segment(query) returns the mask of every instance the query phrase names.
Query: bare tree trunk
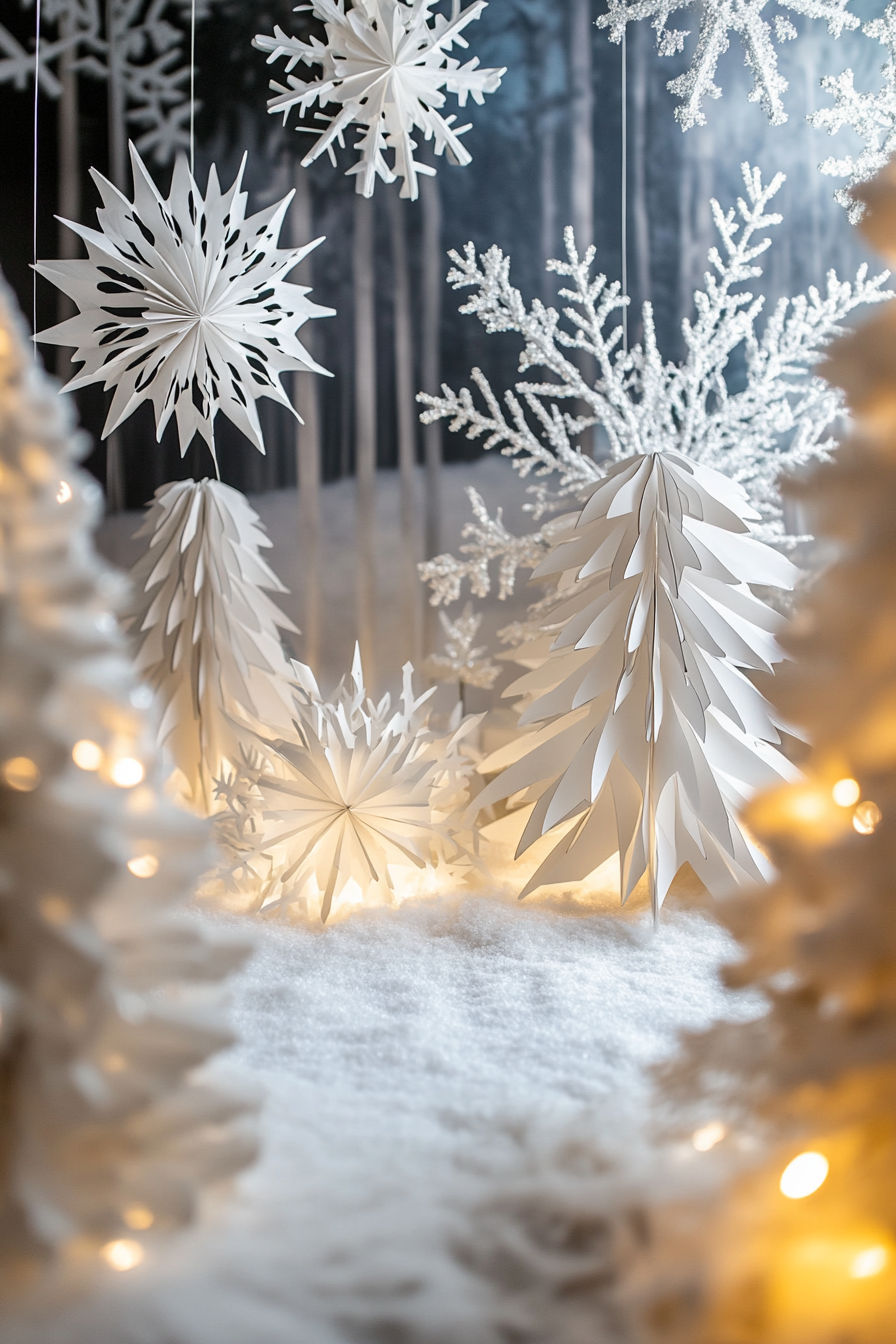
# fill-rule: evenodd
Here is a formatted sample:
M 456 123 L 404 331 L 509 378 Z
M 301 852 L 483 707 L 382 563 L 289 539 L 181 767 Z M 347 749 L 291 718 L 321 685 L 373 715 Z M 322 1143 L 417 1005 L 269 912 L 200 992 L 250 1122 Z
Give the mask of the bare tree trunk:
M 301 557 L 304 580 L 302 599 L 303 658 L 316 674 L 320 675 L 321 637 L 321 599 L 320 594 L 321 560 L 320 493 L 321 473 L 320 424 L 317 375 L 308 372 L 294 374 L 295 405 L 303 422 L 296 425 L 296 456 Z M 313 238 L 313 204 L 307 171 L 295 161 L 294 175 L 295 195 L 292 207 L 292 240 L 295 247 L 308 243 Z M 313 285 L 313 263 L 310 255 L 296 271 L 295 276 L 305 285 Z M 313 355 L 314 323 L 309 321 L 300 333 L 303 344 Z
M 546 270 L 546 262 L 558 254 L 556 158 L 557 135 L 555 122 L 552 116 L 547 116 L 542 123 L 540 154 L 540 205 L 541 209 L 540 244 L 542 272 L 542 299 L 546 306 L 557 302 L 557 278 Z
M 592 58 L 592 33 L 590 0 L 570 0 L 570 72 L 572 139 L 571 190 L 572 221 L 579 255 L 594 241 L 594 219 L 593 215 L 594 177 Z
M 77 56 L 76 48 L 70 46 L 60 55 L 59 68 L 61 92 L 57 107 L 58 173 L 58 213 L 62 218 L 76 222 L 80 221 L 81 203 L 78 76 L 75 67 Z M 64 259 L 76 258 L 79 254 L 77 234 L 60 222 L 58 230 L 59 256 Z M 69 296 L 59 291 L 57 298 L 57 321 L 62 322 L 75 314 L 77 308 Z M 70 10 L 62 10 L 59 22 L 60 38 L 69 39 L 75 37 L 75 26 Z M 68 350 L 62 347 L 57 350 L 56 370 L 59 377 L 66 377 L 70 371 L 70 356 Z
M 409 265 L 406 226 L 406 208 L 396 189 L 387 192 L 391 224 L 394 280 L 394 354 L 400 488 L 401 550 L 402 661 L 419 662 L 421 650 L 422 591 L 416 567 L 419 556 L 416 486 L 416 426 L 414 390 L 414 358 Z
M 106 0 L 107 74 L 107 90 L 109 169 L 112 183 L 122 191 L 126 189 L 126 155 L 125 92 L 121 65 L 119 7 L 115 0 Z M 125 505 L 125 485 L 121 434 L 116 430 L 106 438 L 106 504 L 109 512 L 119 512 Z
M 423 177 L 420 186 L 422 209 L 422 362 L 423 390 L 431 394 L 439 394 L 441 383 L 440 337 L 441 333 L 441 302 L 445 268 L 441 240 L 441 205 L 437 178 Z M 424 427 L 426 490 L 424 547 L 427 558 L 438 554 L 441 548 L 441 494 L 442 430 L 441 421 Z
M 376 651 L 376 552 L 376 412 L 375 302 L 374 279 L 375 272 L 374 201 L 357 194 L 354 199 L 353 273 L 355 317 L 355 459 L 357 524 L 356 547 L 356 581 L 357 627 L 367 686 L 373 691 L 377 684 Z
M 647 143 L 648 67 L 651 52 L 649 31 L 642 23 L 634 25 L 632 88 L 631 108 L 633 125 L 632 130 L 632 227 L 635 255 L 635 285 L 639 306 L 651 298 L 650 269 L 650 239 L 646 165 Z M 642 334 L 638 329 L 638 319 L 633 312 L 630 318 L 634 340 L 640 340 Z

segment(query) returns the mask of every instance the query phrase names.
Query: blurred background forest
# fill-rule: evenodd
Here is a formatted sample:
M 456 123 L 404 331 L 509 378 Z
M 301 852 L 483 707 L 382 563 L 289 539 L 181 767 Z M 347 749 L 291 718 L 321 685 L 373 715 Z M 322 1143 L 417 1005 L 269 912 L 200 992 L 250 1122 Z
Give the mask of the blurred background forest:
M 299 165 L 311 142 L 292 122 L 287 128 L 265 111 L 271 75 L 280 75 L 252 45 L 254 33 L 310 32 L 321 28 L 307 13 L 294 13 L 288 0 L 205 0 L 196 33 L 197 175 L 202 186 L 214 161 L 223 185 L 229 185 L 245 150 L 251 209 L 268 203 L 297 187 L 286 230 L 296 244 L 322 234 L 326 240 L 297 274 L 313 285 L 313 299 L 337 309 L 336 317 L 314 324 L 314 356 L 335 375 L 317 381 L 310 432 L 324 481 L 355 471 L 357 353 L 355 343 L 356 293 L 373 282 L 375 300 L 376 461 L 380 469 L 396 467 L 404 397 L 405 432 L 415 436 L 418 459 L 442 453 L 446 461 L 480 454 L 482 447 L 440 427 L 407 429 L 408 391 L 467 383 L 472 366 L 480 366 L 497 389 L 511 384 L 519 357 L 516 338 L 488 336 L 475 318 L 459 316 L 461 298 L 444 285 L 448 249 L 496 244 L 511 254 L 513 277 L 525 296 L 555 301 L 556 280 L 543 269 L 562 249 L 562 228 L 574 222 L 580 241 L 594 241 L 599 267 L 614 279 L 621 271 L 622 50 L 592 24 L 606 0 L 493 0 L 466 34 L 483 66 L 507 67 L 502 84 L 480 107 L 470 104 L 459 120 L 473 122 L 465 141 L 474 161 L 465 169 L 441 161 L 420 201 L 398 201 L 398 187 L 381 184 L 361 207 L 346 173 L 354 155 L 342 150 L 335 168 L 324 157 L 305 170 Z M 789 178 L 777 201 L 783 214 L 761 285 L 769 300 L 822 281 L 831 266 L 846 276 L 862 255 L 844 211 L 831 199 L 837 181 L 819 174 L 822 158 L 852 150 L 848 132 L 832 138 L 806 124 L 804 109 L 822 106 L 821 74 L 855 69 L 857 85 L 874 86 L 883 53 L 857 31 L 835 42 L 820 23 L 805 24 L 799 41 L 780 48 L 781 69 L 791 86 L 787 127 L 770 127 L 761 108 L 746 103 L 751 74 L 733 45 L 719 67 L 724 99 L 707 107 L 709 125 L 682 134 L 666 84 L 686 67 L 694 36 L 682 56 L 661 59 L 645 22 L 630 29 L 627 49 L 629 287 L 633 339 L 639 332 L 639 305 L 648 298 L 655 307 L 660 343 L 668 359 L 681 356 L 680 321 L 691 312 L 713 234 L 708 198 L 729 206 L 740 188 L 740 162 L 757 162 L 768 178 L 779 169 Z M 54 222 L 58 210 L 91 225 L 98 196 L 87 172 L 92 165 L 131 191 L 122 165 L 122 109 L 114 107 L 97 61 L 76 64 L 66 92 L 43 80 L 39 100 L 37 251 L 40 258 L 79 254 L 70 234 Z M 0 51 L 0 261 L 26 312 L 32 309 L 32 85 L 20 53 L 33 53 L 35 10 L 31 0 L 1 0 L 0 21 L 8 38 Z M 221 416 L 217 424 L 223 480 L 251 493 L 296 484 L 296 423 L 269 400 L 260 402 L 268 455 L 262 458 Z M 159 446 L 146 404 L 122 430 L 120 504 L 137 508 L 160 483 L 212 469 L 204 447 L 193 446 L 182 462 L 171 426 Z M 88 464 L 102 481 L 107 448 L 97 442 L 109 396 L 95 387 L 77 395 L 82 419 L 97 443 Z M 188 53 L 189 9 L 175 0 L 151 0 L 155 17 L 183 33 L 181 51 Z M 37 321 L 40 328 L 67 314 L 53 287 L 37 281 Z M 374 220 L 373 276 L 357 246 L 359 210 L 369 206 Z M 144 155 L 163 194 L 170 183 L 170 144 Z M 409 295 L 411 342 L 395 342 L 396 295 Z M 49 50 L 63 20 L 44 2 L 44 40 Z M 43 349 L 62 377 L 70 368 L 67 352 Z M 854 0 L 853 10 L 867 20 L 884 5 Z M 439 545 L 437 519 L 429 519 L 427 551 Z M 139 139 L 141 124 L 130 106 L 128 133 Z M 146 0 L 114 0 L 138 12 Z

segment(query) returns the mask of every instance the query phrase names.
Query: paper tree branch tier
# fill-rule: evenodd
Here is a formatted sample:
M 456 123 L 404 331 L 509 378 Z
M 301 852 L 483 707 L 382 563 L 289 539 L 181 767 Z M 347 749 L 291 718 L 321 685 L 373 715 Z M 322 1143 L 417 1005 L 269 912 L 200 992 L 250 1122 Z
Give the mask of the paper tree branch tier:
M 307 299 L 308 288 L 288 283 L 285 277 L 320 240 L 296 249 L 278 249 L 278 237 L 291 196 L 247 218 L 247 193 L 240 190 L 246 157 L 231 188 L 222 193 L 214 166 L 203 197 L 182 156 L 175 164 L 169 198 L 163 200 L 133 145 L 130 149 L 135 188 L 133 203 L 97 172 L 92 173 L 103 200 L 98 230 L 65 220 L 84 241 L 89 259 L 37 263 L 36 270 L 75 301 L 77 315 L 37 335 L 42 342 L 76 348 L 73 362 L 85 366 L 66 386 L 71 390 L 97 383 L 115 391 L 103 431 L 104 438 L 122 424 L 144 400 L 152 403 L 158 440 L 174 417 L 182 456 L 197 433 L 204 439 L 215 461 L 214 421 L 220 410 L 263 454 L 264 446 L 256 402 L 266 396 L 293 410 L 279 379 L 288 370 L 323 372 L 295 336 L 306 320 L 333 314 Z
M 213 857 L 205 825 L 164 800 L 147 707 L 152 695 L 136 681 L 114 614 L 124 584 L 97 558 L 88 535 L 102 506 L 100 488 L 75 465 L 88 446 L 72 429 L 69 407 L 35 363 L 5 287 L 0 285 L 0 511 L 3 533 L 0 609 L 0 864 L 3 874 L 3 936 L 0 940 L 0 1259 L 25 1257 L 78 1239 L 80 1268 L 86 1248 L 117 1247 L 133 1266 L 142 1256 L 141 1238 L 190 1220 L 199 1188 L 244 1166 L 255 1150 L 251 1135 L 238 1120 L 247 1101 L 197 1074 L 207 1057 L 232 1043 L 217 982 L 244 959 L 245 947 L 212 939 L 182 909 Z
M 376 706 L 367 698 L 359 652 L 356 648 L 351 678 L 343 681 L 332 700 L 323 700 L 310 670 L 296 664 L 292 731 L 278 739 L 260 735 L 222 792 L 230 808 L 218 823 L 218 836 L 232 856 L 231 888 L 254 899 L 254 907 L 268 913 L 317 908 L 323 922 L 351 882 L 364 900 L 374 893 L 390 903 L 394 892 L 393 868 L 421 870 L 444 863 L 462 872 L 474 858 L 457 818 L 467 803 L 472 761 L 460 751 L 461 743 L 482 718 L 457 714 L 445 731 L 430 729 L 428 703 L 433 691 L 414 696 L 411 664 L 406 664 L 400 706 L 394 709 L 388 694 Z
M 267 594 L 286 591 L 260 552 L 271 544 L 255 512 L 241 493 L 221 483 L 208 480 L 176 482 L 160 488 L 137 535 L 150 538 L 146 552 L 132 569 L 133 600 L 127 617 L 137 643 L 136 668 L 155 690 L 160 715 L 159 740 L 175 765 L 182 799 L 205 816 L 216 810 L 216 784 L 240 757 L 240 743 L 254 731 L 286 731 L 290 728 L 292 667 L 284 651 L 279 632 L 297 629 Z
M 414 159 L 413 130 L 420 130 L 439 156 L 446 150 L 451 161 L 462 166 L 472 161 L 460 138 L 471 126 L 455 126 L 456 117 L 442 115 L 447 93 L 456 95 L 462 108 L 470 95 L 478 105 L 499 85 L 505 69 L 480 69 L 477 57 L 463 64 L 448 54 L 454 46 L 467 47 L 463 31 L 485 10 L 484 0 L 477 0 L 462 11 L 457 3 L 450 18 L 432 13 L 434 0 L 357 0 L 347 12 L 343 0 L 313 0 L 308 9 L 325 24 L 326 41 L 293 39 L 277 25 L 273 36 L 257 35 L 254 45 L 269 53 L 268 63 L 286 58 L 286 85 L 271 82 L 275 95 L 267 106 L 272 114 L 283 114 L 284 124 L 293 108 L 302 116 L 317 104 L 339 108 L 333 115 L 316 114 L 325 127 L 302 163 L 307 167 L 326 150 L 335 166 L 334 144 L 344 144 L 344 135 L 354 123 L 361 128 L 356 148 L 361 158 L 347 173 L 357 176 L 356 190 L 367 198 L 373 195 L 377 175 L 387 183 L 402 178 L 401 196 L 418 199 L 418 175 L 434 175 L 435 169 Z M 320 78 L 305 83 L 290 72 L 301 62 L 322 67 Z M 394 155 L 394 170 L 386 163 L 386 151 Z
M 757 518 L 740 486 L 675 452 L 637 455 L 611 468 L 564 536 L 535 571 L 535 578 L 560 579 L 560 603 L 552 617 L 553 640 L 547 657 L 504 692 L 530 697 L 519 724 L 532 730 L 480 764 L 482 774 L 499 772 L 476 799 L 478 809 L 518 794 L 534 805 L 518 850 L 574 818 L 521 894 L 546 884 L 581 880 L 618 851 L 623 901 L 646 872 L 655 915 L 684 862 L 715 894 L 769 874 L 769 866 L 737 822 L 739 809 L 758 787 L 799 773 L 776 748 L 779 722 L 747 673 L 767 671 L 782 657 L 774 636 L 782 620 L 750 591 L 751 583 L 791 588 L 797 572 L 788 559 L 749 535 Z

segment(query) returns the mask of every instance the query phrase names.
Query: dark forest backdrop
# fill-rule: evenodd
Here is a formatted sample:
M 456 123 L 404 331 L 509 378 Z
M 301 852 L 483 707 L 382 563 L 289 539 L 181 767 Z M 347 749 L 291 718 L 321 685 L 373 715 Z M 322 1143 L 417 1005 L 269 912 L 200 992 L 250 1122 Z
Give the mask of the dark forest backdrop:
M 843 133 L 835 141 L 805 125 L 805 109 L 824 103 L 818 78 L 853 65 L 858 80 L 873 83 L 881 49 L 855 33 L 834 42 L 819 23 L 810 24 L 804 41 L 782 49 L 781 67 L 791 84 L 788 125 L 770 129 L 760 108 L 745 102 L 750 80 L 739 49 L 731 48 L 720 68 L 724 98 L 708 107 L 709 125 L 683 135 L 673 117 L 674 101 L 665 84 L 685 67 L 687 57 L 659 59 L 649 25 L 632 28 L 628 47 L 629 272 L 635 337 L 641 300 L 654 302 L 660 339 L 669 358 L 680 354 L 680 320 L 690 311 L 712 236 L 708 197 L 734 202 L 743 158 L 789 175 L 779 199 L 784 216 L 762 283 L 771 298 L 822 280 L 829 265 L 847 274 L 860 256 L 856 237 L 832 197 L 835 181 L 816 172 L 819 160 L 852 147 Z M 556 281 L 544 274 L 544 256 L 560 254 L 563 227 L 577 215 L 580 229 L 592 227 L 600 268 L 616 278 L 621 270 L 621 50 L 587 21 L 605 0 L 493 0 L 467 34 L 483 65 L 508 67 L 500 89 L 460 116 L 474 124 L 465 140 L 474 162 L 463 170 L 440 160 L 435 186 L 440 222 L 435 263 L 445 275 L 448 248 L 497 243 L 513 256 L 513 275 L 525 294 L 554 298 Z M 314 324 L 315 355 L 335 376 L 318 382 L 320 462 L 324 480 L 353 473 L 355 444 L 353 351 L 355 180 L 344 175 L 355 156 L 346 148 L 335 169 L 324 157 L 306 171 L 298 165 L 310 139 L 266 113 L 270 68 L 251 44 L 253 33 L 315 25 L 283 0 L 213 0 L 197 32 L 198 174 L 202 186 L 212 160 L 228 186 L 245 150 L 251 209 L 267 203 L 300 183 L 313 234 L 327 237 L 313 257 L 313 298 L 336 309 L 337 317 Z M 29 315 L 31 307 L 32 90 L 0 83 L 1 262 Z M 388 196 L 399 188 L 378 183 L 373 204 L 376 242 L 376 452 L 379 468 L 393 468 L 397 460 L 393 242 L 397 216 Z M 223 479 L 245 490 L 258 491 L 296 483 L 296 430 L 288 414 L 268 401 L 261 402 L 268 452 L 261 458 L 221 416 L 216 423 Z M 459 297 L 443 286 L 436 344 L 441 379 L 456 386 L 479 364 L 497 388 L 512 382 L 519 348 L 512 337 L 487 336 L 476 320 L 458 315 Z M 128 507 L 140 506 L 166 479 L 210 473 L 204 448 L 193 447 L 182 462 L 172 431 L 157 446 L 147 406 L 121 432 L 125 495 Z M 86 170 L 109 171 L 106 86 L 85 74 L 78 79 L 82 222 L 93 223 L 97 195 Z M 415 389 L 427 387 L 426 323 L 436 321 L 424 295 L 427 258 L 421 202 L 402 201 L 412 304 Z M 58 255 L 58 104 L 40 96 L 38 250 L 42 259 Z M 33 43 L 34 9 L 15 0 L 0 0 L 0 22 L 27 47 Z M 97 439 L 108 396 L 96 388 L 77 394 L 83 422 Z M 36 294 L 39 326 L 57 320 L 57 293 L 41 280 Z M 446 460 L 478 454 L 480 447 L 443 430 L 442 447 Z M 584 152 L 593 159 L 593 186 L 582 204 L 582 174 L 572 172 Z M 88 463 L 103 480 L 106 448 L 98 445 Z M 158 184 L 167 193 L 170 168 L 149 162 Z M 864 19 L 881 10 L 882 3 L 853 3 Z M 293 242 L 304 242 L 301 203 Z M 418 454 L 423 455 L 423 431 L 417 426 Z M 62 351 L 58 371 L 65 374 L 68 360 Z

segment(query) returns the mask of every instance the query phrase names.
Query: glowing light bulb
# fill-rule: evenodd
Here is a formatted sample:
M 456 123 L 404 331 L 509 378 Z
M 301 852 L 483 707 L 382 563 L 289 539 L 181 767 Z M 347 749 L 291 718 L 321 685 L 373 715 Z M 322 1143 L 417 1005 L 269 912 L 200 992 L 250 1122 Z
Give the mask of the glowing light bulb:
M 159 859 L 153 854 L 149 853 L 135 857 L 128 861 L 127 867 L 131 874 L 139 878 L 152 878 L 159 869 Z
M 790 1199 L 801 1199 L 807 1197 L 819 1189 L 827 1177 L 829 1170 L 828 1160 L 821 1153 L 809 1151 L 801 1154 L 792 1160 L 781 1175 L 779 1186 L 781 1193 Z
M 38 787 L 41 781 L 41 773 L 35 762 L 29 758 L 20 756 L 11 758 L 4 762 L 0 770 L 4 783 L 10 788 L 19 792 L 32 792 Z
M 122 757 L 115 761 L 110 772 L 111 779 L 119 788 L 132 788 L 143 780 L 145 772 L 142 763 L 134 757 Z
M 149 1229 L 155 1221 L 154 1215 L 150 1209 L 143 1204 L 135 1203 L 125 1208 L 122 1215 L 123 1220 L 128 1227 L 136 1231 L 144 1231 Z
M 726 1137 L 727 1127 L 719 1121 L 714 1121 L 699 1129 L 692 1136 L 693 1147 L 699 1152 L 708 1152 Z
M 112 1269 L 123 1272 L 138 1266 L 144 1259 L 144 1249 L 138 1242 L 126 1239 L 108 1242 L 100 1249 L 100 1254 L 106 1262 Z
M 73 495 L 72 488 L 66 480 L 61 480 L 56 495 L 56 501 L 60 504 L 64 504 L 70 501 Z
M 94 741 L 87 739 L 82 739 L 74 744 L 72 751 L 72 758 L 74 762 L 80 769 L 91 772 L 96 771 L 101 767 L 104 757 L 103 749 Z
M 831 792 L 834 802 L 839 806 L 846 808 L 851 807 L 857 803 L 861 795 L 861 789 L 859 783 L 851 777 L 839 779 L 833 786 Z
M 869 800 L 859 803 L 855 809 L 852 821 L 853 827 L 859 834 L 866 835 L 872 834 L 882 819 L 882 813 L 877 804 Z
M 861 1279 L 873 1277 L 881 1273 L 886 1267 L 889 1257 L 886 1247 L 879 1244 L 865 1249 L 855 1255 L 850 1266 L 850 1278 Z

